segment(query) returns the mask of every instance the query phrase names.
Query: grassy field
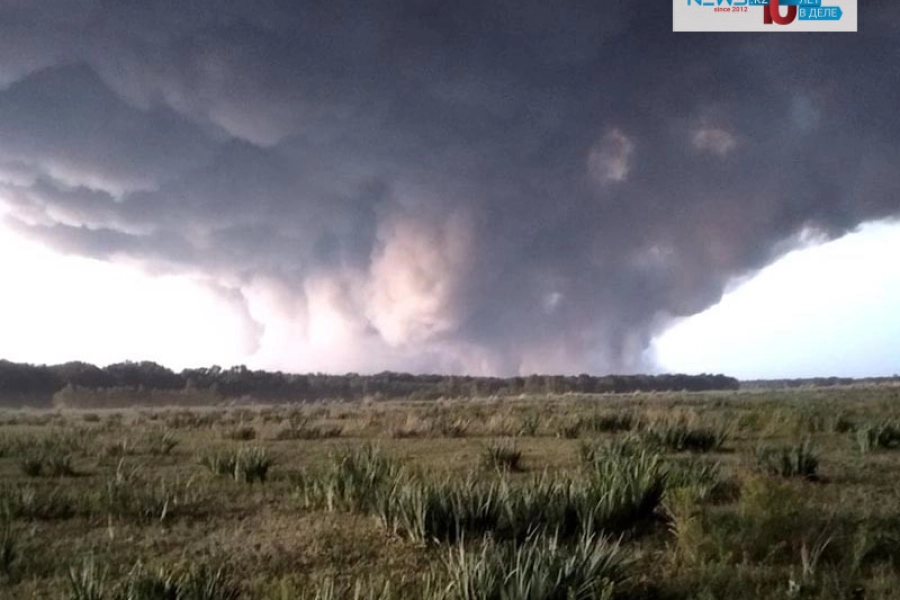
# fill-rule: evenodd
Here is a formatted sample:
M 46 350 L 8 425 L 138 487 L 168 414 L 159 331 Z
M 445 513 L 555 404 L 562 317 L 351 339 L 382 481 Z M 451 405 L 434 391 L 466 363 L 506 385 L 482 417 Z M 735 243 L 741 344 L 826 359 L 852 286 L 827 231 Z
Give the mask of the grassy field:
M 83 412 L 0 412 L 0 598 L 86 600 L 355 599 L 581 599 L 900 598 L 900 386 L 825 389 L 445 400 L 430 402 L 325 403 L 289 406 Z

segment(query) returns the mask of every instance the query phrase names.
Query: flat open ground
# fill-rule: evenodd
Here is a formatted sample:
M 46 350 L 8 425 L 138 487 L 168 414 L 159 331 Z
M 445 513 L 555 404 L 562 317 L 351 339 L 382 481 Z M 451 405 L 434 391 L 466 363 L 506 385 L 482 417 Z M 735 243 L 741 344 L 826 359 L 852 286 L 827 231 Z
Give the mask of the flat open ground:
M 498 556 L 535 544 L 553 545 L 547 536 L 556 535 L 563 554 L 582 543 L 618 542 L 607 579 L 570 597 L 706 599 L 723 598 L 898 598 L 900 589 L 900 387 L 872 386 L 799 390 L 468 399 L 415 402 L 324 403 L 206 409 L 41 412 L 6 410 L 0 414 L 0 597 L 12 599 L 225 598 L 269 599 L 355 597 L 344 588 L 359 585 L 360 598 L 494 598 L 459 588 L 460 551 L 476 556 L 487 536 Z M 497 515 L 441 527 L 431 512 L 422 528 L 398 507 L 415 505 L 400 487 L 460 498 L 499 481 L 508 483 L 490 488 L 519 499 L 497 504 Z M 606 496 L 578 488 L 583 480 L 615 487 L 629 469 L 640 470 L 638 486 L 664 482 L 660 491 L 640 489 L 642 506 L 628 511 L 631 495 L 603 518 L 583 515 L 584 501 L 611 502 Z M 139 578 L 184 581 L 206 580 L 212 593 L 168 596 L 136 591 Z M 571 502 L 575 517 L 555 520 L 536 508 L 521 509 L 528 490 L 545 489 L 543 504 Z M 346 469 L 349 464 L 380 465 L 368 484 Z M 578 489 L 565 499 L 546 491 L 561 480 Z

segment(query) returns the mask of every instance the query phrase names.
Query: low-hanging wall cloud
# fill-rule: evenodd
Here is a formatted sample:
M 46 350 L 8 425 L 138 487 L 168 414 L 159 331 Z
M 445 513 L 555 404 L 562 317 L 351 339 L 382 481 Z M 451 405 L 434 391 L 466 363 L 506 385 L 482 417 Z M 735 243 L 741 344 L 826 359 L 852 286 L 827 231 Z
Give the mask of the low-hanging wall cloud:
M 900 9 L 896 3 L 873 0 L 860 9 L 859 34 L 753 35 L 674 35 L 668 10 L 643 4 L 517 1 L 229 2 L 171 1 L 0 1 L 0 196 L 7 226 L 62 252 L 109 260 L 127 260 L 151 272 L 192 274 L 218 289 L 253 332 L 246 351 L 275 369 L 345 371 L 409 370 L 490 374 L 651 370 L 643 350 L 670 319 L 699 312 L 719 301 L 727 281 L 767 265 L 805 230 L 836 237 L 867 221 L 900 214 Z

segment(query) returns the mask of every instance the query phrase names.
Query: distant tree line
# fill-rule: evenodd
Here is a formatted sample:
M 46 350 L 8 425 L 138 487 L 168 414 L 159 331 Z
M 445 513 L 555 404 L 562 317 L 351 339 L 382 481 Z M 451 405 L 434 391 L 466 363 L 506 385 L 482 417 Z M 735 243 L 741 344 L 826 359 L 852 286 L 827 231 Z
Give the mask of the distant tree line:
M 758 380 L 748 380 L 740 382 L 743 389 L 788 389 L 806 387 L 830 387 L 854 385 L 875 385 L 896 384 L 900 383 L 900 375 L 895 374 L 891 376 L 859 378 L 835 377 L 821 377 L 786 379 Z
M 267 402 L 297 402 L 327 399 L 397 398 L 420 399 L 499 395 L 581 393 L 625 393 L 639 391 L 679 391 L 734 390 L 739 388 L 739 380 L 722 375 L 617 375 L 595 376 L 584 374 L 575 376 L 539 375 L 506 378 L 447 375 L 419 375 L 395 372 L 384 372 L 372 375 L 296 374 L 248 369 L 244 366 L 185 369 L 179 373 L 150 361 L 116 363 L 103 368 L 83 362 L 71 362 L 53 366 L 24 364 L 0 360 L 0 403 L 9 406 L 23 405 L 48 406 L 56 393 L 66 390 L 92 390 L 106 394 L 117 389 L 126 390 L 183 392 L 184 403 L 190 403 L 191 392 L 203 392 L 206 398 L 211 392 L 221 399 L 245 398 Z

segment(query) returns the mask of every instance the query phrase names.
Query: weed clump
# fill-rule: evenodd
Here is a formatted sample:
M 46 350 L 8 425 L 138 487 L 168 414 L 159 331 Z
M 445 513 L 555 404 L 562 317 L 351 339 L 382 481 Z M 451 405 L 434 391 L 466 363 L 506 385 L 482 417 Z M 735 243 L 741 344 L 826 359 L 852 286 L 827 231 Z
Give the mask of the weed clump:
M 388 457 L 376 446 L 369 444 L 346 449 L 334 455 L 328 468 L 323 472 L 303 475 L 300 484 L 300 491 L 306 506 L 319 506 L 332 510 L 345 510 L 359 512 L 370 512 L 375 508 L 381 496 L 389 491 L 397 484 L 401 471 L 400 465 Z
M 257 432 L 252 426 L 242 425 L 224 431 L 221 436 L 225 439 L 240 441 L 251 441 L 257 438 Z
M 135 567 L 124 582 L 117 586 L 110 585 L 107 568 L 97 568 L 94 558 L 90 557 L 78 568 L 71 568 L 69 575 L 70 590 L 69 599 L 74 600 L 237 600 L 241 597 L 239 589 L 231 579 L 223 566 L 216 568 L 207 564 L 191 565 L 178 572 L 163 568 L 156 571 L 149 571 L 140 565 Z
M 703 460 L 696 459 L 687 461 L 679 461 L 667 466 L 667 492 L 674 492 L 692 498 L 694 502 L 716 501 L 732 496 L 728 491 L 736 491 L 733 485 L 729 486 L 722 478 L 720 463 Z
M 37 454 L 26 454 L 19 456 L 17 463 L 20 470 L 23 474 L 29 477 L 40 477 L 43 473 L 44 462 L 43 461 L 43 457 Z
M 222 450 L 218 451 L 212 451 L 201 454 L 199 460 L 200 464 L 206 468 L 215 475 L 224 476 L 234 476 L 237 456 L 236 452 L 232 450 Z
M 483 449 L 481 457 L 481 462 L 483 467 L 490 470 L 493 469 L 503 471 L 522 471 L 522 451 L 518 449 L 514 442 L 493 442 Z
M 19 518 L 33 520 L 62 520 L 72 518 L 79 511 L 79 507 L 75 500 L 62 488 L 49 489 L 30 485 L 0 486 L 0 509 L 11 518 Z
M 853 440 L 857 449 L 862 453 L 868 453 L 876 449 L 885 450 L 891 450 L 900 448 L 900 425 L 892 422 L 881 422 L 883 423 L 866 424 L 858 427 L 853 433 Z
M 150 432 L 146 438 L 146 443 L 150 454 L 156 456 L 169 456 L 179 442 L 174 433 L 169 430 L 161 430 L 157 429 Z
M 239 482 L 252 483 L 258 481 L 263 484 L 266 480 L 273 460 L 263 448 L 248 448 L 221 450 L 206 453 L 200 456 L 199 462 L 215 475 L 230 477 Z
M 579 446 L 578 452 L 582 467 L 591 471 L 611 459 L 631 457 L 647 452 L 652 451 L 652 447 L 648 444 L 646 438 L 636 435 L 629 435 L 601 443 L 591 442 L 582 442 Z
M 457 541 L 463 538 L 489 534 L 498 539 L 524 540 L 536 532 L 553 532 L 567 539 L 591 533 L 628 530 L 649 517 L 657 508 L 665 488 L 665 475 L 657 456 L 642 455 L 609 461 L 582 475 L 553 477 L 542 475 L 515 486 L 506 479 L 483 481 L 448 478 L 435 482 L 412 475 L 403 476 L 375 497 L 379 500 L 375 511 L 379 520 L 387 529 L 418 541 Z
M 611 598 L 616 587 L 629 577 L 629 562 L 619 544 L 602 537 L 584 536 L 571 546 L 562 545 L 557 537 L 537 536 L 521 544 L 511 545 L 488 540 L 480 548 L 472 549 L 459 545 L 451 549 L 445 562 L 448 584 L 446 597 L 451 600 L 605 600 Z
M 72 477 L 77 474 L 73 465 L 73 455 L 61 449 L 51 448 L 46 449 L 32 448 L 19 454 L 17 462 L 20 471 L 26 476 L 34 478 L 43 476 L 56 477 Z
M 137 454 L 137 449 L 135 443 L 127 436 L 107 445 L 103 449 L 103 453 L 106 457 L 113 458 L 120 458 Z
M 107 596 L 107 585 L 108 573 L 106 569 L 98 569 L 93 558 L 86 559 L 80 568 L 72 567 L 69 572 L 70 596 L 70 600 L 106 600 Z
M 432 432 L 440 437 L 451 438 L 462 438 L 466 436 L 469 430 L 470 422 L 462 418 L 452 419 L 445 417 L 440 417 L 433 422 L 432 427 Z
M 148 521 L 163 521 L 177 514 L 187 514 L 195 512 L 204 504 L 205 496 L 192 479 L 185 480 L 160 478 L 155 480 L 144 479 L 139 468 L 126 466 L 121 460 L 114 474 L 108 477 L 101 492 L 100 503 L 109 515 Z
M 248 448 L 239 450 L 235 459 L 235 471 L 234 476 L 236 481 L 248 483 L 253 483 L 257 481 L 263 483 L 266 481 L 269 470 L 274 461 L 263 448 Z
M 19 555 L 19 544 L 18 533 L 13 527 L 11 518 L 7 515 L 0 523 L 0 572 L 7 580 L 12 577 L 14 567 Z
M 559 427 L 557 431 L 557 437 L 565 439 L 578 439 L 582 432 L 582 425 L 581 421 L 575 421 L 577 422 L 564 424 Z
M 630 412 L 598 412 L 583 419 L 582 424 L 583 429 L 598 433 L 613 433 L 629 431 L 633 430 L 638 424 L 638 419 Z
M 301 440 L 311 440 L 339 438 L 343 433 L 342 427 L 317 427 L 297 426 L 291 425 L 281 429 L 274 435 L 273 439 L 278 441 Z
M 758 447 L 756 451 L 756 458 L 757 466 L 762 472 L 786 478 L 801 477 L 811 480 L 817 479 L 817 469 L 820 461 L 807 440 L 801 443 L 788 446 L 772 447 Z
M 711 452 L 721 449 L 727 439 L 728 435 L 724 429 L 716 429 L 705 427 L 693 427 L 683 423 L 667 423 L 651 427 L 644 433 L 649 443 L 673 452 L 682 452 L 705 453 Z
M 530 412 L 522 417 L 519 431 L 519 435 L 530 437 L 536 437 L 541 425 L 541 416 L 535 412 Z
M 51 477 L 71 477 L 77 475 L 72 463 L 72 455 L 58 453 L 50 455 L 46 458 L 47 472 Z

